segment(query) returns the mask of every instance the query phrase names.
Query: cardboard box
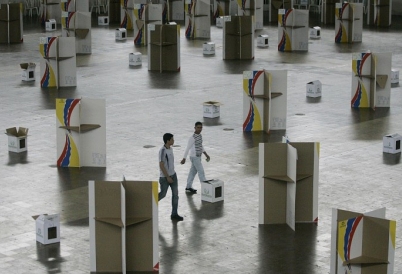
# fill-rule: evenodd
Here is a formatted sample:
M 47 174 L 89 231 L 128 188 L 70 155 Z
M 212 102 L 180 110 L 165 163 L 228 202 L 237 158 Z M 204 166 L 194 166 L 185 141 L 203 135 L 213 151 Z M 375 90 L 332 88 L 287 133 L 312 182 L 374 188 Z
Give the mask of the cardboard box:
M 269 35 L 259 35 L 257 38 L 257 47 L 269 47 Z
M 383 137 L 383 152 L 388 153 L 394 154 L 402 152 L 401 151 L 401 144 L 402 136 L 396 133 L 395 134 L 387 135 Z
M 310 29 L 310 38 L 314 39 L 318 39 L 322 37 L 320 36 L 321 30 L 321 28 L 317 26 Z
M 224 17 L 222 16 L 220 16 L 216 18 L 216 27 L 219 28 L 223 28 L 224 21 Z
M 35 72 L 36 64 L 34 63 L 21 63 L 20 66 L 23 70 L 21 76 L 22 77 L 22 81 L 35 81 Z
M 391 71 L 391 84 L 398 84 L 399 82 L 399 70 L 393 69 Z
M 47 31 L 56 31 L 57 27 L 57 24 L 55 19 L 48 19 L 50 20 L 46 20 L 45 25 L 46 32 Z
M 216 101 L 209 101 L 203 103 L 203 117 L 210 118 L 216 118 L 220 116 L 220 105 L 222 104 Z
M 136 52 L 134 53 L 130 53 L 129 56 L 129 65 L 132 66 L 140 66 L 142 63 L 142 54 L 140 52 Z
M 28 130 L 27 128 L 19 127 L 18 131 L 17 129 L 18 128 L 14 127 L 12 127 L 14 128 L 10 128 L 6 129 L 6 133 L 8 136 L 8 150 L 12 152 L 16 152 L 19 153 L 25 151 L 27 151 L 27 138 Z
M 98 25 L 106 26 L 109 25 L 109 17 L 107 16 L 98 16 Z
M 59 214 L 54 214 L 50 215 L 46 214 L 40 214 L 42 215 L 33 216 L 34 221 L 35 219 L 36 231 L 36 241 L 37 241 L 45 245 L 50 244 L 56 243 L 60 242 L 60 221 Z
M 205 42 L 203 45 L 203 54 L 206 55 L 214 55 L 215 53 L 215 43 L 213 42 Z
M 127 39 L 127 30 L 124 28 L 119 28 L 115 30 L 115 39 L 118 41 L 122 41 Z
M 212 179 L 214 180 L 210 180 L 202 182 L 201 183 L 201 200 L 213 203 L 216 202 L 225 200 L 224 199 L 224 182 L 220 180 L 216 179 Z
M 310 82 L 306 84 L 306 96 L 309 97 L 321 97 L 322 89 L 322 84 L 319 80 L 315 80 L 315 81 Z

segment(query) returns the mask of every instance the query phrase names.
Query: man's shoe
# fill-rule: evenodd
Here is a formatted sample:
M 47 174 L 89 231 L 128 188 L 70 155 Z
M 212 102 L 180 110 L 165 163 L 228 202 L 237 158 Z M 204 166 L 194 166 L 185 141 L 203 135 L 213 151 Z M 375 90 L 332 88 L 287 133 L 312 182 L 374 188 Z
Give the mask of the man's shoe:
M 185 188 L 186 192 L 194 194 L 198 193 L 197 192 L 197 190 L 192 188 L 186 188 L 186 190 Z
M 183 221 L 184 218 L 177 214 L 175 215 L 171 215 L 171 220 L 182 221 Z

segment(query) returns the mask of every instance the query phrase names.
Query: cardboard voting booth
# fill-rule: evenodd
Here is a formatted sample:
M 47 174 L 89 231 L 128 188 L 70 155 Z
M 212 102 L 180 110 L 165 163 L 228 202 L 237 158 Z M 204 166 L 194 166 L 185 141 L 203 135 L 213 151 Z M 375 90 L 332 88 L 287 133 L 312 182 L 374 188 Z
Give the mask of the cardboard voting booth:
M 19 43 L 23 42 L 23 14 L 24 8 L 22 3 L 12 3 L 8 4 L 0 4 L 0 44 Z
M 144 46 L 148 44 L 148 28 L 147 30 L 149 24 L 154 25 L 163 24 L 163 14 L 164 10 L 162 4 L 134 4 L 134 17 L 135 15 L 134 24 L 134 45 L 142 45 Z
M 36 64 L 34 63 L 22 63 L 21 62 L 20 67 L 22 70 L 22 71 L 21 75 L 22 81 L 35 81 L 35 72 Z
M 148 70 L 154 70 L 162 72 L 165 71 L 180 71 L 180 25 L 172 24 L 168 25 L 154 24 L 148 24 L 148 39 L 149 41 L 147 49 L 148 57 Z
M 310 82 L 306 84 L 306 96 L 309 97 L 321 97 L 322 93 L 322 85 L 321 81 L 317 80 Z
M 385 207 L 365 214 L 355 212 L 337 209 L 332 209 L 331 238 L 331 251 L 330 274 L 359 273 L 363 274 L 368 273 L 384 274 L 393 273 L 394 269 L 396 234 L 396 221 L 385 219 Z
M 89 218 L 90 240 L 90 271 L 98 273 L 108 272 L 109 273 L 144 272 L 159 271 L 158 201 L 158 182 L 154 181 L 125 181 L 121 182 L 113 181 L 89 181 Z
M 132 66 L 138 66 L 142 65 L 142 54 L 139 52 L 133 52 L 135 53 L 130 53 L 129 56 L 129 65 Z
M 335 4 L 339 2 L 340 1 L 334 0 L 322 0 L 322 5 L 321 22 L 325 24 L 334 24 L 335 22 L 335 15 L 334 17 L 335 11 Z
M 257 71 L 243 71 L 243 131 L 264 131 L 268 133 L 272 130 L 281 130 L 286 129 L 287 103 L 287 71 L 276 70 L 261 70 Z
M 347 43 L 362 42 L 363 22 L 363 3 L 346 3 L 336 3 L 335 8 L 335 43 Z
M 89 54 L 92 52 L 91 29 L 91 12 L 84 12 L 79 11 L 75 12 L 62 12 L 62 37 L 75 37 L 76 54 Z
M 10 128 L 6 129 L 6 135 L 8 135 L 8 149 L 10 152 L 14 152 L 18 153 L 22 152 L 27 151 L 27 143 L 28 129 L 23 127 L 18 127 L 20 128 L 12 127 L 14 128 Z
M 252 16 L 226 16 L 224 20 L 223 31 L 223 60 L 230 59 L 254 59 L 254 27 L 253 20 Z
M 210 180 L 202 182 L 201 183 L 201 200 L 213 203 L 216 202 L 225 200 L 224 199 L 224 182 L 220 180 L 216 179 L 212 179 L 214 180 Z
M 263 28 L 263 0 L 237 0 L 237 12 L 236 14 L 240 16 L 251 16 L 253 17 L 254 29 L 257 30 L 262 30 Z
M 185 20 L 185 16 L 184 7 L 185 7 L 184 0 L 167 0 L 167 10 L 168 8 L 167 16 L 168 16 L 167 20 L 168 22 L 175 21 L 183 21 Z
M 309 29 L 308 25 L 309 21 L 309 10 L 287 9 L 280 9 L 278 12 L 278 50 L 283 52 L 288 51 L 308 51 L 308 41 Z
M 210 118 L 216 118 L 220 116 L 220 106 L 223 105 L 219 102 L 215 101 L 208 101 L 203 103 L 203 117 Z
M 388 153 L 394 154 L 402 152 L 401 151 L 401 146 L 402 136 L 396 133 L 394 134 L 387 135 L 383 137 L 383 152 Z
M 62 10 L 65 5 L 62 4 L 60 0 L 41 0 L 41 5 L 39 10 L 40 12 L 40 19 L 43 24 L 50 19 L 54 20 L 56 24 L 60 24 L 61 22 L 61 14 Z M 90 9 L 88 8 L 87 12 Z M 86 1 L 81 1 L 84 2 Z
M 376 53 L 367 52 L 363 53 L 354 53 L 352 56 L 352 74 L 351 106 L 355 108 L 371 108 L 375 110 L 376 107 L 390 107 L 391 87 L 391 83 L 390 79 L 391 73 L 392 53 Z
M 259 224 L 280 224 L 287 223 L 294 231 L 296 222 L 318 222 L 318 184 L 319 162 L 319 143 L 291 143 L 260 143 L 259 148 Z
M 80 99 L 56 99 L 56 126 L 57 148 L 57 167 L 79 167 L 83 166 L 98 167 L 106 167 L 106 107 L 104 99 L 99 99 L 84 98 Z
M 291 9 L 293 8 L 292 4 L 293 5 L 291 0 L 271 0 L 269 3 L 268 14 L 269 12 L 269 22 L 278 22 L 278 17 L 280 8 L 281 9 Z
M 125 1 L 120 1 L 120 10 L 121 8 L 120 14 L 121 18 L 120 19 L 120 26 L 121 28 L 125 28 L 127 30 L 132 30 L 134 29 L 135 19 L 135 15 L 134 7 L 137 1 L 131 0 L 123 0 Z
M 46 88 L 57 87 L 55 88 L 64 87 L 77 86 L 76 67 L 75 37 L 40 37 L 39 46 L 39 50 L 43 58 L 42 57 L 40 65 L 41 77 L 41 87 Z
M 367 25 L 371 25 L 384 27 L 388 27 L 391 25 L 392 19 L 392 0 L 370 0 L 368 1 L 367 2 L 366 10 L 367 16 Z M 395 5 L 397 5 L 396 2 Z
M 210 0 L 185 0 L 185 37 L 194 39 L 195 38 L 210 38 L 210 26 L 211 28 L 210 21 L 211 23 L 210 14 Z
M 44 245 L 56 243 L 60 242 L 60 221 L 59 214 L 54 214 L 50 215 L 46 214 L 43 214 L 39 215 L 33 216 L 34 221 L 35 219 L 36 233 L 36 240 Z

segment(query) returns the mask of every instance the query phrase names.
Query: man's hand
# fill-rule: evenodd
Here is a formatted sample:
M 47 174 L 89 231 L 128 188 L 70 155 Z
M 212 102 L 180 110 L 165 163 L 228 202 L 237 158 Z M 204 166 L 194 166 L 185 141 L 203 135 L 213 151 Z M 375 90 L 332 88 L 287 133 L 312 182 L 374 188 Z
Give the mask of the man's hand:
M 173 179 L 169 176 L 168 175 L 167 180 L 169 184 L 173 183 Z
M 186 160 L 187 159 L 183 158 L 180 163 L 183 164 L 185 164 Z

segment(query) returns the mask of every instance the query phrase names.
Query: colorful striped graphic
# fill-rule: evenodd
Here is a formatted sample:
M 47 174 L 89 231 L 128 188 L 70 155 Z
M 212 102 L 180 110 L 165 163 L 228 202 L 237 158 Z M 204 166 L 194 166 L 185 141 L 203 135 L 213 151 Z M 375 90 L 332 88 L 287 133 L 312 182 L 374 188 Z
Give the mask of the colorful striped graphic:
M 348 33 L 344 24 L 342 20 L 345 18 L 343 18 L 345 10 L 349 8 L 349 4 L 348 3 L 344 3 L 341 8 L 336 8 L 335 10 L 335 14 L 337 21 L 338 19 L 340 24 L 335 37 L 335 42 L 338 43 L 343 43 L 348 42 Z M 344 22 L 347 24 L 349 24 L 349 22 Z
M 253 74 L 251 79 L 243 79 L 243 90 L 248 98 L 250 98 L 250 104 L 248 113 L 245 120 L 243 124 L 243 131 L 260 131 L 262 130 L 262 126 L 261 117 L 258 109 L 255 103 L 254 98 L 255 85 L 257 81 L 258 81 L 260 77 L 264 77 L 264 71 L 252 71 Z
M 369 96 L 368 91 L 364 83 L 364 80 L 362 79 L 363 73 L 362 73 L 364 66 L 368 63 L 367 60 L 371 57 L 371 53 L 361 53 L 361 58 L 355 59 L 352 60 L 352 70 L 354 74 L 355 75 L 359 77 L 358 82 L 358 84 L 356 88 L 354 96 L 352 98 L 351 102 L 351 106 L 356 108 L 361 107 L 369 107 Z
M 71 26 L 70 27 L 70 22 L 73 22 L 72 18 L 73 18 L 74 15 L 75 17 L 75 12 L 68 12 L 68 16 L 66 17 L 62 17 L 61 19 L 61 23 L 63 28 L 70 28 Z M 73 25 L 72 27 L 74 27 Z
M 135 30 L 139 29 L 138 30 L 134 38 L 134 44 L 137 45 L 145 44 L 144 30 L 144 26 L 143 25 L 140 29 L 137 24 L 135 27 Z M 134 16 L 136 21 L 139 21 L 143 19 L 144 12 L 145 8 L 145 4 L 141 4 L 139 9 L 135 9 L 133 10 Z
M 52 68 L 48 61 L 45 60 L 46 64 L 45 63 L 45 67 L 46 65 L 44 73 L 41 78 L 41 87 L 56 87 L 57 85 L 56 77 L 55 73 Z
M 278 51 L 283 51 L 281 52 L 287 51 L 291 51 L 292 47 L 291 39 L 290 39 L 289 35 L 286 30 L 287 21 L 289 17 L 293 10 L 292 9 L 288 9 L 287 11 L 286 9 L 284 14 L 278 14 L 278 22 L 279 26 L 283 28 L 282 35 L 282 36 L 278 44 Z
M 64 11 L 69 11 L 69 7 L 71 3 L 71 0 L 66 1 L 68 2 L 63 2 L 59 3 L 61 4 L 61 10 Z
M 57 37 L 46 37 L 47 41 L 46 43 L 41 43 L 39 46 L 39 50 L 42 56 L 42 57 L 47 58 L 52 57 L 54 56 L 50 56 L 49 52 L 50 52 L 51 47 L 57 43 Z
M 363 217 L 359 216 L 345 221 L 341 221 L 338 225 L 338 253 L 343 262 L 351 260 L 350 259 L 350 253 L 351 247 L 353 243 L 353 238 L 356 230 L 359 224 Z
M 188 22 L 185 32 L 185 37 L 188 38 L 192 38 L 193 36 L 193 28 L 191 16 L 190 14 L 188 17 Z
M 57 166 L 62 167 L 80 167 L 79 153 L 71 130 L 66 130 L 65 137 L 65 143 L 62 151 L 58 157 Z M 80 99 L 61 99 L 56 101 L 56 114 L 57 120 L 59 125 L 64 126 L 71 126 L 70 122 L 73 113 L 80 101 Z

